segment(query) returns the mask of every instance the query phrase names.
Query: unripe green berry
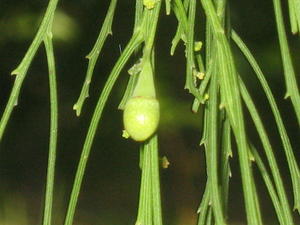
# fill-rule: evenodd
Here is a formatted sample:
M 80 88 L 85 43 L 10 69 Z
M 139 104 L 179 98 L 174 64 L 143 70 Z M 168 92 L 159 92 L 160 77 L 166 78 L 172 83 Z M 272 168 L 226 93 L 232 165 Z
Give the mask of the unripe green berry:
M 139 141 L 143 141 L 149 138 L 156 130 L 158 125 L 159 119 L 159 103 L 156 98 L 148 97 L 132 97 L 126 104 L 123 115 L 124 125 L 125 129 L 132 139 Z

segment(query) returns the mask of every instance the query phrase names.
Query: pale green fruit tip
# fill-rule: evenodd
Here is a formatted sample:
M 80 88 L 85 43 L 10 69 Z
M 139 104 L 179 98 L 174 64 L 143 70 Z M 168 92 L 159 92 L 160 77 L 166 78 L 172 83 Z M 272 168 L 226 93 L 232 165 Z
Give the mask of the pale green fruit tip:
M 123 115 L 124 125 L 126 131 L 133 140 L 138 141 L 144 141 L 154 134 L 157 128 L 159 121 L 160 114 L 159 111 L 159 103 L 156 98 L 148 97 L 132 97 L 126 104 Z

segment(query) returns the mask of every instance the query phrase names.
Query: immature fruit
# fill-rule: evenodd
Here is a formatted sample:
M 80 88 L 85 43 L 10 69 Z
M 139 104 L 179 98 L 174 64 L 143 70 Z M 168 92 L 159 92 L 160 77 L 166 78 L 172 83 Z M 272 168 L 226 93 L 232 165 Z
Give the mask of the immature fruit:
M 123 115 L 124 125 L 125 129 L 132 139 L 139 141 L 143 141 L 149 138 L 156 130 L 158 125 L 159 119 L 159 103 L 156 98 L 148 97 L 132 97 L 126 104 Z

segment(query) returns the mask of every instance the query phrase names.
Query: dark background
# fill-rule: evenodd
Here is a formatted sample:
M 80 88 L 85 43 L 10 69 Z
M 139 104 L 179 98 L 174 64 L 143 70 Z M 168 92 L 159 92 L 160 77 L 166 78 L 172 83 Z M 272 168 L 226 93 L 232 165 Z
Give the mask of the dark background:
M 79 95 L 87 66 L 86 56 L 93 46 L 105 16 L 110 1 L 82 0 L 60 1 L 55 18 L 54 32 L 59 104 L 59 128 L 55 194 L 54 224 L 62 224 L 76 168 L 91 116 L 104 83 L 117 58 L 131 36 L 134 19 L 134 1 L 123 0 L 118 3 L 113 24 L 113 35 L 108 38 L 98 60 L 90 90 L 90 96 L 86 101 L 81 116 L 77 118 L 72 108 Z M 196 225 L 196 211 L 201 198 L 206 180 L 203 148 L 199 147 L 200 133 L 200 115 L 190 113 L 193 99 L 183 88 L 185 80 L 185 68 L 184 47 L 181 42 L 173 57 L 169 56 L 171 41 L 175 33 L 177 24 L 174 15 L 166 16 L 163 6 L 157 33 L 156 82 L 157 90 L 161 105 L 161 124 L 159 130 L 159 143 L 161 156 L 167 156 L 171 164 L 169 168 L 161 171 L 161 183 L 164 224 L 181 225 Z M 44 48 L 42 45 L 31 65 L 21 91 L 18 105 L 13 112 L 0 145 L 0 225 L 35 225 L 41 221 L 48 151 L 49 119 L 49 95 L 47 67 Z M 126 85 L 128 77 L 127 71 L 135 61 L 131 60 L 122 72 L 104 111 L 91 153 L 80 196 L 74 224 L 134 224 L 137 212 L 140 172 L 138 168 L 139 152 L 137 143 L 122 138 L 122 112 L 117 109 Z M 299 130 L 290 102 L 283 100 L 285 90 L 276 29 L 271 1 L 242 1 L 230 0 L 232 26 L 238 32 L 248 45 L 261 65 L 276 97 L 295 151 L 299 150 Z M 2 114 L 15 78 L 9 74 L 19 64 L 35 34 L 48 2 L 34 0 L 18 1 L 0 0 L 0 109 Z M 233 47 L 238 68 L 247 83 L 264 120 L 286 182 L 287 191 L 291 192 L 289 175 L 276 127 L 266 100 L 250 67 L 235 47 Z M 245 224 L 242 192 L 237 156 L 234 151 L 229 206 L 230 224 Z M 265 224 L 277 224 L 275 215 L 260 175 L 257 174 L 258 191 L 260 196 Z M 300 37 L 288 35 L 296 72 L 300 73 Z M 250 137 L 261 147 L 248 114 L 245 113 Z M 203 15 L 199 7 L 198 14 L 199 40 L 203 40 Z M 286 6 L 284 5 L 285 20 L 289 21 Z M 289 23 L 286 29 L 290 35 Z

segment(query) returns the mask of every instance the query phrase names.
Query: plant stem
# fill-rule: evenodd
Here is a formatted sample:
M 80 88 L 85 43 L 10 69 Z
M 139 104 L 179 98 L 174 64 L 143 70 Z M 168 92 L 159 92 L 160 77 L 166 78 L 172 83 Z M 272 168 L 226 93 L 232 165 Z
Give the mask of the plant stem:
M 219 150 L 218 141 L 218 129 L 219 131 L 218 122 L 218 92 L 217 73 L 214 73 L 211 78 L 210 91 L 209 109 L 208 135 L 207 149 L 209 153 L 208 160 L 209 160 L 208 167 L 208 178 L 210 182 L 210 194 L 214 216 L 215 220 L 218 225 L 225 225 L 226 223 L 224 218 L 224 214 L 222 205 L 223 205 L 220 195 L 218 177 L 218 148 Z
M 159 170 L 158 148 L 157 143 L 157 135 L 153 135 L 149 140 L 142 144 L 140 151 L 141 151 L 142 171 L 139 205 L 138 214 L 136 222 L 137 225 L 143 224 L 142 225 L 152 224 L 155 225 L 162 225 L 161 204 L 160 193 Z
M 282 213 L 283 209 L 280 201 L 277 194 L 276 189 L 275 189 L 271 178 L 269 175 L 268 171 L 265 166 L 262 160 L 254 146 L 250 145 L 250 147 L 249 147 L 252 151 L 253 156 L 256 163 L 260 171 L 262 177 L 268 190 L 269 194 L 274 206 L 276 212 L 276 216 L 277 216 L 279 221 L 281 225 L 286 225 L 291 223 L 287 223 L 283 215 L 285 213 Z M 293 224 L 292 222 L 291 225 Z
M 80 159 L 74 181 L 73 188 L 71 194 L 67 212 L 65 221 L 64 225 L 70 225 L 72 224 L 75 211 L 81 186 L 82 180 L 84 175 L 87 162 L 90 152 L 91 148 L 96 132 L 103 110 L 108 98 L 113 86 L 121 71 L 125 64 L 133 53 L 136 48 L 142 43 L 142 39 L 140 33 L 138 32 L 133 35 L 133 36 L 124 50 L 122 54 L 116 63 L 104 87 L 95 109 L 88 131 L 85 141 Z
M 160 186 L 159 166 L 158 149 L 157 139 L 157 135 L 155 135 L 155 136 L 151 138 L 150 143 L 151 159 L 152 165 L 151 164 L 152 188 L 152 192 L 153 212 L 153 224 L 156 225 L 162 225 L 161 205 Z
M 105 41 L 110 33 L 111 34 L 112 34 L 112 30 L 111 28 L 113 20 L 115 10 L 117 2 L 117 0 L 112 0 L 109 7 L 107 14 L 103 23 L 103 25 L 99 34 L 96 42 L 93 48 L 86 58 L 89 60 L 88 65 L 88 67 L 85 80 L 79 97 L 76 103 L 74 104 L 73 109 L 76 110 L 76 115 L 79 116 L 85 100 L 89 95 L 89 89 L 95 66 Z
M 300 210 L 300 174 L 299 169 L 288 135 L 278 107 L 274 97 L 266 79 L 263 73 L 255 59 L 250 51 L 234 30 L 231 35 L 233 40 L 240 49 L 246 58 L 253 69 L 266 95 L 272 110 L 276 123 L 280 136 L 284 149 L 288 164 L 291 175 L 292 183 L 293 187 L 294 201 L 294 209 Z
M 247 220 L 250 225 L 261 225 L 261 217 L 258 205 L 257 205 L 254 185 L 255 185 L 253 178 L 251 164 L 249 157 L 249 151 L 247 145 L 247 140 L 245 130 L 244 119 L 243 115 L 238 83 L 237 75 L 231 51 L 224 30 L 221 25 L 213 4 L 210 0 L 201 0 L 204 10 L 208 20 L 211 24 L 213 33 L 217 43 L 219 68 L 220 68 L 218 72 L 220 75 L 219 79 L 221 91 L 221 99 L 223 103 L 230 121 L 231 126 L 235 135 L 237 142 L 240 165 L 245 201 Z
M 228 202 L 229 184 L 229 179 L 231 176 L 231 172 L 229 162 L 229 157 L 232 157 L 231 140 L 231 132 L 230 123 L 228 118 L 227 118 L 223 121 L 222 132 L 222 143 L 221 162 L 221 187 L 222 193 L 221 191 L 221 196 L 223 196 L 223 209 L 225 217 L 225 220 L 227 217 Z
M 193 73 L 196 68 L 195 69 L 194 52 L 194 29 L 196 10 L 196 1 L 192 0 L 189 5 L 189 9 L 187 33 L 186 32 L 187 37 L 186 50 L 186 56 L 187 60 L 186 65 L 186 76 L 185 89 L 186 89 L 191 93 L 196 93 L 197 91 L 196 87 L 195 86 L 195 77 Z
M 291 212 L 284 187 L 277 163 L 272 147 L 260 117 L 257 111 L 253 101 L 246 87 L 240 78 L 240 84 L 242 96 L 247 107 L 250 113 L 253 120 L 262 143 L 267 157 L 269 166 L 270 166 L 273 178 L 274 179 L 277 193 L 280 200 L 280 211 L 277 211 L 278 217 L 283 217 L 285 224 L 294 225 Z
M 45 37 L 44 41 L 47 55 L 49 74 L 50 99 L 51 118 L 50 125 L 50 136 L 49 153 L 48 162 L 47 175 L 46 190 L 45 199 L 44 212 L 43 225 L 51 225 L 53 198 L 54 181 L 55 173 L 56 150 L 57 138 L 58 115 L 57 96 L 56 73 L 55 67 L 55 63 L 53 51 L 52 34 L 50 28 Z
M 283 64 L 284 74 L 287 92 L 286 93 L 285 98 L 290 97 L 295 111 L 298 122 L 298 125 L 300 125 L 300 99 L 299 90 L 297 84 L 296 76 L 292 62 L 290 51 L 287 39 L 286 31 L 284 25 L 283 17 L 282 12 L 280 0 L 273 0 L 274 9 L 277 27 L 280 47 L 281 51 L 281 56 Z
M 43 18 L 42 22 L 35 37 L 25 55 L 21 62 L 16 69 L 12 71 L 12 75 L 17 75 L 7 104 L 4 112 L 0 121 L 0 142 L 1 142 L 5 129 L 13 109 L 17 105 L 19 94 L 21 88 L 29 67 L 41 43 L 44 39 L 47 34 L 47 29 L 49 28 L 49 24 L 52 23 L 52 19 L 58 2 L 58 0 L 50 0 L 45 14 Z
M 204 225 L 205 223 L 208 210 L 211 204 L 210 195 L 210 186 L 208 180 L 206 183 L 204 194 L 203 194 L 201 202 L 198 208 L 197 213 L 199 214 L 198 221 L 197 225 Z

